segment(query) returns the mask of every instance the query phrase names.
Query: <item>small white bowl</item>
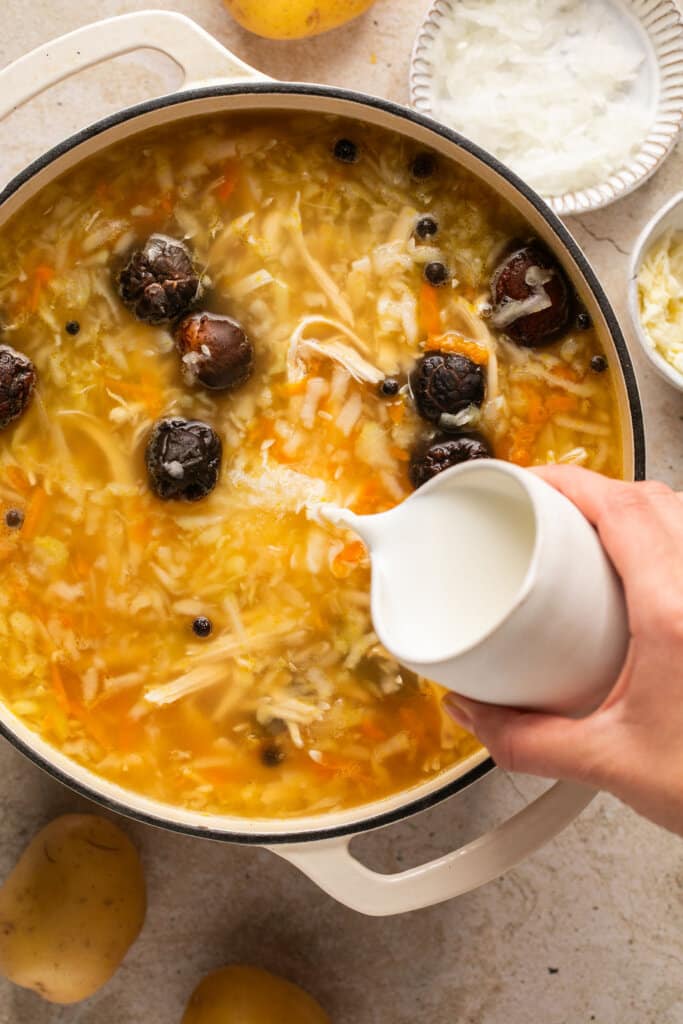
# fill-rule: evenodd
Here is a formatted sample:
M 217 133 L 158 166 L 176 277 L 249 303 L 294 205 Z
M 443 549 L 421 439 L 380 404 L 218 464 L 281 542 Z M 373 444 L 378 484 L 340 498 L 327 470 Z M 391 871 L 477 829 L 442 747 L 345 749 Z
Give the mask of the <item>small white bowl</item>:
M 673 197 L 655 214 L 642 231 L 636 243 L 631 261 L 629 285 L 629 307 L 636 335 L 646 356 L 662 377 L 679 390 L 683 392 L 683 375 L 666 360 L 653 345 L 643 326 L 640 314 L 640 307 L 638 287 L 638 277 L 644 258 L 652 246 L 670 229 L 683 231 L 683 191 Z
M 683 118 L 683 19 L 675 0 L 623 0 L 628 11 L 639 21 L 648 42 L 650 88 L 653 92 L 654 115 L 650 131 L 635 156 L 603 182 L 591 187 L 554 196 L 543 196 L 557 215 L 566 216 L 589 212 L 605 206 L 635 190 L 655 172 L 672 150 L 677 140 Z M 452 15 L 459 0 L 433 0 L 416 38 L 410 63 L 410 102 L 419 112 L 432 116 L 432 78 L 431 49 L 444 19 Z

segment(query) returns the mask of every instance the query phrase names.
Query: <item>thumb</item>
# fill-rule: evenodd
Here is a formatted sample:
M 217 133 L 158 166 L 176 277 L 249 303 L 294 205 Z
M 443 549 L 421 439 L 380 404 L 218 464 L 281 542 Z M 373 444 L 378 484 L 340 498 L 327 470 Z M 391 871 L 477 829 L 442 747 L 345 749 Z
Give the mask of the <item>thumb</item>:
M 554 715 L 522 711 L 475 702 L 455 694 L 447 694 L 443 702 L 444 708 L 462 727 L 475 734 L 487 748 L 496 763 L 503 769 L 550 778 L 580 781 L 597 786 L 602 786 L 601 756 L 603 752 L 593 717 L 577 720 Z

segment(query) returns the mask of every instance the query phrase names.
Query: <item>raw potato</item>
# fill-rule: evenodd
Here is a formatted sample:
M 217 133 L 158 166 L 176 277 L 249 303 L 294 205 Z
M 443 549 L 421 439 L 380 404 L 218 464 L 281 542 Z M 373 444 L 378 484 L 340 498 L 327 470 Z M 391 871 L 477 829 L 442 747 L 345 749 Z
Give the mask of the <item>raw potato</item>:
M 356 17 L 371 7 L 375 0 L 224 0 L 226 6 L 235 19 L 245 28 L 263 37 L 275 39 L 296 39 L 317 35 L 342 25 Z
M 51 1002 L 67 1004 L 88 998 L 112 976 L 142 927 L 146 906 L 144 875 L 137 852 L 123 832 L 109 821 L 92 815 L 67 815 L 57 818 L 37 833 L 0 889 L 0 970 L 10 981 L 33 990 Z
M 330 1024 L 329 1018 L 317 1002 L 301 988 L 267 971 L 252 967 L 230 966 L 218 970 L 205 977 L 193 992 L 180 1024 Z

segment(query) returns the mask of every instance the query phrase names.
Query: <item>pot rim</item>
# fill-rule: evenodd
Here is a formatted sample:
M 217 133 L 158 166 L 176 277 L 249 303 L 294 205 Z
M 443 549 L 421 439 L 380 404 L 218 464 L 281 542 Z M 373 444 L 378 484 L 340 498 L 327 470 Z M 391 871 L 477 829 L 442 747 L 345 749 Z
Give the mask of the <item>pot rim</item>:
M 65 154 L 114 127 L 143 115 L 196 100 L 248 94 L 319 96 L 342 100 L 363 107 L 370 107 L 426 129 L 474 157 L 512 185 L 537 211 L 572 258 L 602 312 L 617 353 L 625 389 L 633 435 L 634 479 L 645 478 L 645 442 L 643 416 L 635 373 L 623 334 L 607 296 L 590 264 L 571 234 L 551 208 L 532 188 L 492 155 L 457 132 L 413 109 L 386 99 L 339 87 L 308 83 L 265 81 L 241 81 L 237 83 L 217 83 L 185 89 L 153 98 L 115 112 L 75 132 L 43 153 L 10 179 L 0 193 L 0 208 L 36 175 Z M 220 830 L 183 823 L 138 809 L 111 797 L 64 771 L 20 737 L 0 719 L 0 734 L 25 756 L 72 791 L 112 811 L 140 822 L 182 834 L 247 845 L 270 846 L 311 842 L 354 835 L 402 820 L 438 804 L 491 772 L 497 766 L 489 756 L 459 776 L 424 794 L 411 798 L 417 786 L 405 791 L 407 800 L 390 810 L 367 813 L 367 809 L 383 802 L 379 801 L 350 809 L 358 812 L 358 819 L 338 825 L 324 825 L 325 815 L 320 815 L 321 827 L 300 831 L 272 833 Z

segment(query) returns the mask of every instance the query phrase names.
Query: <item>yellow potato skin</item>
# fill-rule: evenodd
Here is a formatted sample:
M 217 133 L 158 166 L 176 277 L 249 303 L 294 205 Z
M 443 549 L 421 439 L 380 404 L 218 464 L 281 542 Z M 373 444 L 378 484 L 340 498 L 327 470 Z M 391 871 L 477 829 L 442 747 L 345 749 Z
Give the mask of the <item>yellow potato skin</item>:
M 361 14 L 371 7 L 375 0 L 224 0 L 226 7 L 239 24 L 255 34 L 268 38 L 282 40 L 303 38 L 320 34 L 340 26 Z
M 258 968 L 243 966 L 228 966 L 211 973 L 202 980 L 193 993 L 183 1016 L 181 1024 L 330 1024 L 329 1018 L 317 1002 L 302 989 L 280 977 Z
M 73 815 L 59 816 L 34 836 L 0 890 L 0 972 L 17 985 L 31 989 L 50 1002 L 67 1004 L 86 999 L 112 976 L 143 925 L 146 906 L 145 885 L 142 867 L 136 849 L 122 831 L 112 823 L 94 815 Z

